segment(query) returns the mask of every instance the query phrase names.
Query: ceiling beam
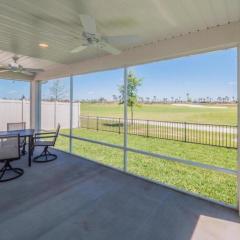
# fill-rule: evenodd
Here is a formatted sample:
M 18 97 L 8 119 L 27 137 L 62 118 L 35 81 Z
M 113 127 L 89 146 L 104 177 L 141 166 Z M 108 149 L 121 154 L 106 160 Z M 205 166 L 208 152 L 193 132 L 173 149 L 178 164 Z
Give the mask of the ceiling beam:
M 15 80 L 25 80 L 30 81 L 34 79 L 34 77 L 33 76 L 29 76 L 24 74 L 12 72 L 2 72 L 4 73 L 0 73 L 0 79 Z
M 125 51 L 118 55 L 108 55 L 83 61 L 76 63 L 58 67 L 57 64 L 55 67 L 37 75 L 35 79 L 40 80 L 46 80 L 55 78 L 92 72 L 129 66 L 151 62 L 166 59 L 168 59 L 205 52 L 238 46 L 237 45 L 240 41 L 240 22 L 237 22 L 215 27 L 209 29 L 187 34 L 173 38 L 150 43 L 146 45 L 133 48 Z

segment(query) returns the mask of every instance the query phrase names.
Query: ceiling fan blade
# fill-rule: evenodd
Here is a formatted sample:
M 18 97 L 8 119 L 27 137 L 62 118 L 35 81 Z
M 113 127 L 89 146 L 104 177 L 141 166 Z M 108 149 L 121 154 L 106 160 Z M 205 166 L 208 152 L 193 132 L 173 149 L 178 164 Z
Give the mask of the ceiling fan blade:
M 5 69 L 0 69 L 0 73 L 9 72 L 11 70 Z
M 29 76 L 33 76 L 37 73 L 35 72 L 29 72 L 24 70 L 19 73 Z
M 86 15 L 80 14 L 79 16 L 85 32 L 92 34 L 96 34 L 96 23 L 94 18 L 88 15 Z
M 139 36 L 133 35 L 124 35 L 120 36 L 107 36 L 103 38 L 109 43 L 115 45 L 115 44 L 124 45 L 134 44 L 139 43 L 140 45 L 141 41 L 141 38 Z
M 9 65 L 6 65 L 0 64 L 0 70 L 3 69 L 9 69 Z
M 114 55 L 117 55 L 121 53 L 122 52 L 118 49 L 114 47 L 108 43 L 104 41 L 101 41 L 95 44 L 92 45 L 95 46 L 95 47 L 103 50 Z
M 40 69 L 30 68 L 24 68 L 21 70 L 32 73 L 44 72 L 44 69 Z
M 88 47 L 89 46 L 84 45 L 82 45 L 80 46 L 75 48 L 70 51 L 72 53 L 77 53 L 81 51 L 82 51 Z

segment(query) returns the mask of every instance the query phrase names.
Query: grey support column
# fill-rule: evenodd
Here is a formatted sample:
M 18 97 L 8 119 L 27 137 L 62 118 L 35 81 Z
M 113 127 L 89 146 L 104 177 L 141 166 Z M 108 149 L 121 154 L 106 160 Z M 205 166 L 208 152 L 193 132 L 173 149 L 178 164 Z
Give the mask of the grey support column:
M 69 151 L 72 152 L 72 135 L 73 119 L 73 78 L 74 77 L 70 76 L 70 136 L 69 147 Z
M 128 68 L 124 67 L 124 171 L 127 171 L 128 159 L 128 153 L 127 149 L 128 145 L 128 103 L 127 105 L 128 101 L 128 82 L 127 69 Z
M 41 128 L 41 82 L 39 81 L 34 80 L 31 82 L 30 93 L 30 127 L 34 129 L 36 130 L 34 131 L 39 131 Z
M 237 101 L 237 114 L 238 118 L 237 137 L 237 147 L 238 145 L 237 152 L 237 189 L 238 195 L 237 193 L 238 200 L 237 198 L 238 204 L 238 208 L 239 214 L 240 216 L 240 102 L 239 104 L 240 98 L 240 43 L 237 48 Z

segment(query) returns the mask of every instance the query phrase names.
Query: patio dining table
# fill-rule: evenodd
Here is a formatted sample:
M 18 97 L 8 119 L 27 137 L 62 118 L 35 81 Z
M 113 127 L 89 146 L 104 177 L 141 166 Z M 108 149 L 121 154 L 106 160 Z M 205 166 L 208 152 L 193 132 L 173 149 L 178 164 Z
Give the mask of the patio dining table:
M 28 166 L 31 167 L 31 159 L 33 152 L 33 141 L 34 133 L 34 129 L 26 129 L 22 130 L 18 130 L 4 131 L 0 131 L 0 136 L 13 135 L 18 135 L 18 133 L 20 137 L 24 137 L 28 138 Z

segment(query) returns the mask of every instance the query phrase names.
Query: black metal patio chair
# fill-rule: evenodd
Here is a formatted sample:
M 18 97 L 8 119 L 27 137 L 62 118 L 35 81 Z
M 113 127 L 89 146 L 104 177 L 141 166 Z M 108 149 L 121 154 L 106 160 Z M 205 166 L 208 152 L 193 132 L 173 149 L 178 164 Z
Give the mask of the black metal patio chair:
M 27 129 L 26 128 L 26 122 L 16 122 L 14 123 L 7 123 L 7 131 L 23 130 Z M 23 155 L 25 155 L 26 151 L 26 137 L 20 137 L 20 146 L 22 154 Z
M 34 157 L 33 161 L 36 162 L 40 163 L 53 161 L 53 160 L 57 159 L 57 155 L 56 154 L 52 154 L 48 149 L 50 147 L 54 147 L 59 133 L 60 128 L 60 124 L 59 123 L 55 132 L 46 132 L 36 133 L 34 139 L 34 148 L 37 147 L 44 147 L 44 149 L 41 154 L 35 157 Z
M 0 182 L 4 182 L 12 180 L 17 178 L 23 175 L 24 171 L 23 169 L 19 168 L 15 168 L 11 166 L 10 162 L 20 159 L 20 139 L 19 135 L 8 135 L 4 136 L 0 136 L 0 162 L 3 163 L 3 167 L 0 170 Z

